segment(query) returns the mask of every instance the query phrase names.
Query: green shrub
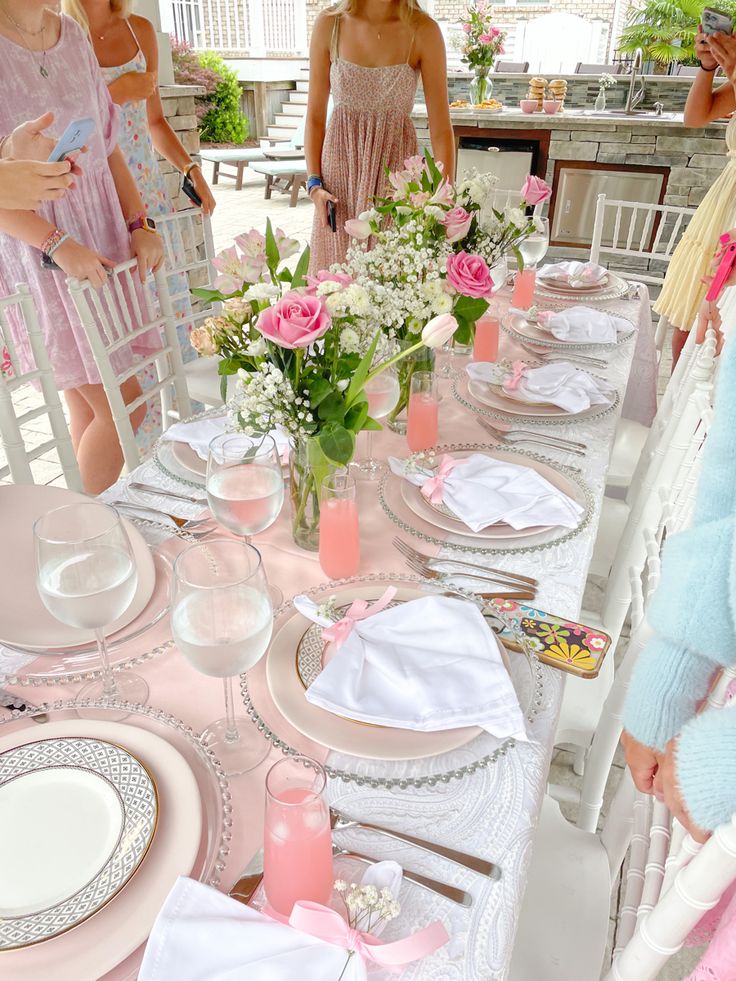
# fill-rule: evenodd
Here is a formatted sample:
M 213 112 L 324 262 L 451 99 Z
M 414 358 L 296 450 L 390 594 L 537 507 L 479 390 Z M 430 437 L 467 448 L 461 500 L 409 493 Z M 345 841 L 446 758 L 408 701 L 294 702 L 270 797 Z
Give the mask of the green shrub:
M 172 47 L 175 81 L 180 84 L 202 85 L 206 91 L 206 95 L 196 98 L 201 141 L 215 143 L 243 143 L 248 135 L 248 120 L 240 111 L 241 89 L 235 72 L 227 66 L 223 59 L 213 52 L 196 52 L 184 42 L 176 42 Z

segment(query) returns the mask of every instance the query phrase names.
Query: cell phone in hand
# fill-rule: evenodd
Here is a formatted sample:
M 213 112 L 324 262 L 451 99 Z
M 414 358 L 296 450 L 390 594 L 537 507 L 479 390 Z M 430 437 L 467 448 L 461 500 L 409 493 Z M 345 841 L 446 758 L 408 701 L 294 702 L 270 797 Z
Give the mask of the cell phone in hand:
M 727 14 L 712 8 L 706 8 L 702 11 L 701 22 L 703 34 L 710 35 L 717 33 L 723 33 L 729 35 L 733 33 L 733 19 Z
M 82 118 L 69 124 L 50 154 L 47 162 L 58 162 L 63 160 L 69 155 L 82 149 L 86 144 L 95 127 L 95 121 L 91 118 Z
M 195 188 L 193 183 L 189 177 L 185 176 L 182 183 L 182 190 L 197 208 L 202 206 L 202 200 Z
M 336 234 L 336 207 L 335 202 L 331 201 L 327 201 L 327 214 L 329 226 L 332 232 Z

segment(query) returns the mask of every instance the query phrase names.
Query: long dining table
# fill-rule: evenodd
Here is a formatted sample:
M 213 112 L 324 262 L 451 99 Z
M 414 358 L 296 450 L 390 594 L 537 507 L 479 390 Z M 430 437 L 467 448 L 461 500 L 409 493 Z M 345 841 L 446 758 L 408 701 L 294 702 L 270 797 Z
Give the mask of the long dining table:
M 402 889 L 400 915 L 385 937 L 404 935 L 438 917 L 446 924 L 451 940 L 435 953 L 405 969 L 406 981 L 500 981 L 507 976 L 532 848 L 534 831 L 544 796 L 566 675 L 555 668 L 539 665 L 537 703 L 529 725 L 530 740 L 499 751 L 499 743 L 488 733 L 439 759 L 399 762 L 360 760 L 315 744 L 295 730 L 278 712 L 270 700 L 263 662 L 250 671 L 241 688 L 266 724 L 253 726 L 253 740 L 269 737 L 326 762 L 336 775 L 328 781 L 329 803 L 350 815 L 485 857 L 500 867 L 500 879 L 491 879 L 401 842 L 359 830 L 341 832 L 340 843 L 379 859 L 390 858 L 415 871 L 459 887 L 473 895 L 473 906 L 466 908 L 406 883 Z M 465 555 L 473 561 L 534 577 L 540 582 L 534 607 L 574 621 L 578 618 L 600 513 L 611 446 L 635 356 L 642 348 L 641 335 L 600 353 L 608 365 L 602 374 L 620 395 L 615 409 L 599 416 L 547 430 L 588 445 L 584 458 L 555 449 L 530 448 L 572 472 L 587 486 L 592 504 L 585 528 L 555 545 L 526 551 Z M 174 647 L 166 620 L 134 642 L 142 660 L 135 667 L 150 685 L 150 703 L 183 720 L 197 732 L 222 714 L 222 688 L 218 680 L 198 674 Z M 273 744 L 267 758 L 256 770 L 230 781 L 232 824 L 228 858 L 219 876 L 221 889 L 228 890 L 263 843 L 264 775 L 282 751 Z M 407 575 L 408 570 L 391 540 L 397 534 L 426 552 L 428 545 L 407 535 L 389 518 L 376 482 L 360 482 L 361 576 Z M 253 540 L 263 557 L 267 574 L 287 598 L 326 582 L 316 555 L 293 544 L 288 502 L 276 523 Z M 440 444 L 494 444 L 478 423 L 478 416 L 454 396 L 458 375 L 441 379 Z M 183 489 L 150 458 L 102 496 L 109 501 L 140 498 L 126 489 L 132 479 L 159 486 L 163 493 Z M 598 305 L 639 325 L 648 321 L 647 291 Z M 386 430 L 375 435 L 374 455 L 381 459 L 407 455 L 405 438 Z M 32 688 L 33 702 L 74 697 L 74 684 Z M 134 976 L 137 953 L 104 977 L 117 980 Z M 501 333 L 501 358 L 524 356 L 507 333 Z M 178 505 L 162 496 L 160 506 L 169 511 Z M 197 512 L 182 505 L 177 513 L 192 516 Z M 447 546 L 435 550 L 438 555 L 454 554 Z M 463 370 L 464 360 L 453 358 L 453 367 Z M 645 339 L 645 358 L 649 358 L 650 339 Z M 9 668 L 0 656 L 0 672 Z

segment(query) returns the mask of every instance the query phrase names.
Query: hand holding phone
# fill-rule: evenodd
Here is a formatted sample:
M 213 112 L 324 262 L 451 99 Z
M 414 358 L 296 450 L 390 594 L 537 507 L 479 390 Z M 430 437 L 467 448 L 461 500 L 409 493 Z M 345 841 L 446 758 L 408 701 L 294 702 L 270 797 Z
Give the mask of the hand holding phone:
M 720 263 L 713 280 L 706 295 L 707 302 L 713 302 L 717 300 L 730 277 L 736 262 L 736 242 L 731 242 L 723 251 Z
M 195 189 L 194 185 L 189 176 L 184 176 L 182 184 L 182 190 L 197 208 L 202 206 L 202 199 Z
M 72 153 L 82 150 L 95 127 L 95 121 L 91 118 L 82 118 L 69 124 L 49 156 L 49 162 L 57 162 L 63 160 Z
M 733 20 L 729 15 L 715 9 L 705 7 L 702 13 L 701 22 L 702 32 L 707 35 L 712 35 L 716 33 L 721 33 L 729 35 L 733 33 Z
M 328 200 L 326 205 L 327 209 L 328 224 L 332 232 L 335 233 L 337 229 L 336 224 L 336 206 L 334 201 Z

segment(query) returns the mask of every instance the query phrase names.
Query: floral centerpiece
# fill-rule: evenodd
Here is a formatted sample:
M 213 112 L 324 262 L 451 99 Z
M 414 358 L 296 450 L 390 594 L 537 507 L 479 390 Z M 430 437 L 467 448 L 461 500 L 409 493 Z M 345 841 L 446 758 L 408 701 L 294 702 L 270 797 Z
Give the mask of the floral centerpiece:
M 529 177 L 521 191 L 519 206 L 495 208 L 495 178 L 491 174 L 471 175 L 453 187 L 444 175 L 441 167 L 426 150 L 425 155 L 406 159 L 403 170 L 389 174 L 390 195 L 376 200 L 372 209 L 345 223 L 353 241 L 344 264 L 334 268 L 366 293 L 375 320 L 380 323 L 388 339 L 406 349 L 414 344 L 424 325 L 433 317 L 451 314 L 459 324 L 454 340 L 459 344 L 472 344 L 475 323 L 487 311 L 491 296 L 505 280 L 505 255 L 512 253 L 520 259 L 519 244 L 537 229 L 537 222 L 525 214 L 525 206 L 539 203 L 549 197 L 550 188 L 537 178 Z M 406 407 L 412 370 L 431 366 L 409 360 L 399 366 L 400 400 L 389 419 L 389 425 L 401 431 L 401 415 Z M 416 357 L 432 357 L 426 350 Z
M 223 303 L 222 315 L 210 318 L 190 336 L 192 344 L 202 356 L 218 355 L 221 376 L 238 375 L 237 388 L 227 407 L 232 422 L 239 430 L 264 434 L 278 427 L 290 437 L 290 481 L 294 535 L 298 544 L 315 550 L 318 546 L 320 486 L 324 477 L 337 467 L 347 465 L 353 457 L 357 432 L 382 427 L 370 417 L 364 385 L 392 364 L 426 346 L 439 347 L 454 333 L 458 322 L 449 314 L 429 319 L 403 351 L 376 326 L 367 291 L 345 274 L 321 273 L 316 278 L 307 278 L 308 249 L 299 257 L 293 272 L 283 263 L 298 250 L 298 245 L 268 223 L 265 236 L 255 229 L 237 238 L 235 245 L 214 259 L 219 274 L 212 289 L 194 289 L 195 294 L 206 301 Z
M 506 33 L 492 23 L 491 6 L 484 0 L 478 0 L 467 7 L 461 25 L 463 36 L 459 43 L 462 59 L 474 73 L 474 78 L 471 84 L 470 100 L 473 105 L 479 105 L 490 98 L 493 88 L 492 83 L 488 76 L 499 54 L 505 53 L 504 44 Z

